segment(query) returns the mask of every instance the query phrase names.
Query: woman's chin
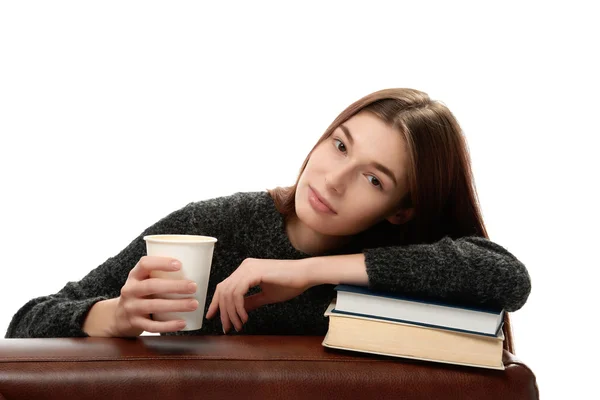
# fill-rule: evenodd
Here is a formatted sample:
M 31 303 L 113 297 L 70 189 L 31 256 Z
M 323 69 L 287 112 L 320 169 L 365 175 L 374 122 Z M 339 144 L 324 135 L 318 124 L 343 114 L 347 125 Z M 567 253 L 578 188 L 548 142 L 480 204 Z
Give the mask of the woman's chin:
M 310 228 L 315 231 L 324 235 L 330 235 L 337 236 L 336 224 L 332 223 L 332 219 L 324 216 L 316 212 L 312 209 L 310 205 L 305 206 L 300 208 L 297 207 L 297 214 L 298 218 L 302 223 Z M 334 217 L 333 213 L 331 216 Z
M 325 218 L 314 212 L 309 205 L 307 210 L 297 210 L 300 221 L 311 229 L 323 235 L 340 237 L 351 236 L 357 233 L 356 229 L 346 226 L 341 226 L 341 222 L 338 215 L 333 215 L 329 218 Z

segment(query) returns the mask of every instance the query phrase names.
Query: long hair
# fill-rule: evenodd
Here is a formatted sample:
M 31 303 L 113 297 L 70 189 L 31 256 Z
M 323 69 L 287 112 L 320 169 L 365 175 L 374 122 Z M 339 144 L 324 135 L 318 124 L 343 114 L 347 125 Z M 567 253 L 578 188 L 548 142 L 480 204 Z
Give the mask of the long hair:
M 439 102 L 431 100 L 426 93 L 412 89 L 384 89 L 365 96 L 347 107 L 329 126 L 308 155 L 303 163 L 295 184 L 288 187 L 279 187 L 268 190 L 279 212 L 287 217 L 295 214 L 295 195 L 298 182 L 315 148 L 329 137 L 340 125 L 359 112 L 368 111 L 396 129 L 405 141 L 408 152 L 408 192 L 398 205 L 407 208 L 414 207 L 414 215 L 409 221 L 397 226 L 385 220 L 353 237 L 364 248 L 409 244 L 432 243 L 448 236 L 454 239 L 466 236 L 488 237 L 479 207 L 467 144 L 457 120 L 446 106 Z

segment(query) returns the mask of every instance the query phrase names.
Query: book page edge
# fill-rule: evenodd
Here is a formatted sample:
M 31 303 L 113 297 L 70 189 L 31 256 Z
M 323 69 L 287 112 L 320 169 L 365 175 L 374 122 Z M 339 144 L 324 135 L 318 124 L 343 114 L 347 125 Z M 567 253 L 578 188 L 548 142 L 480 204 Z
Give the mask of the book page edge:
M 327 337 L 326 335 L 322 343 L 324 347 L 362 353 L 369 354 L 374 354 L 386 356 L 390 356 L 396 358 L 404 358 L 417 360 L 437 363 L 441 363 L 451 365 L 458 365 L 479 368 L 499 370 L 505 370 L 504 364 L 502 363 L 498 366 L 492 366 L 466 363 L 445 361 L 441 360 L 418 357 L 388 353 L 370 351 L 354 349 L 338 346 L 333 345 L 326 343 Z

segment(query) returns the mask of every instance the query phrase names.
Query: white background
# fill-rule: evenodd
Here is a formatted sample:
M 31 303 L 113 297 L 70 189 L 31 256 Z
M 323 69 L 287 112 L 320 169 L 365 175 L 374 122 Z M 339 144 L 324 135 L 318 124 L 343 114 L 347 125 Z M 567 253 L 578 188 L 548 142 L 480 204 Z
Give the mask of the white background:
M 497 6 L 456 2 L 359 2 L 355 7 L 346 2 L 297 2 L 294 6 L 262 2 L 53 1 L 53 2 L 0 2 L 0 264 L 0 330 L 3 336 L 13 314 L 31 298 L 55 293 L 71 280 L 77 280 L 123 248 L 146 227 L 189 202 L 235 193 L 292 184 L 307 153 L 336 115 L 357 98 L 386 87 L 410 87 L 428 92 L 432 98 L 442 100 L 456 115 L 466 134 L 482 209 L 491 239 L 507 248 L 527 265 L 534 287 L 527 305 L 512 315 L 517 355 L 536 372 L 542 398 L 567 398 L 595 387 L 595 375 L 583 365 L 598 356 L 593 324 L 597 302 L 597 202 L 598 70 L 598 24 L 591 7 L 580 3 L 503 2 Z

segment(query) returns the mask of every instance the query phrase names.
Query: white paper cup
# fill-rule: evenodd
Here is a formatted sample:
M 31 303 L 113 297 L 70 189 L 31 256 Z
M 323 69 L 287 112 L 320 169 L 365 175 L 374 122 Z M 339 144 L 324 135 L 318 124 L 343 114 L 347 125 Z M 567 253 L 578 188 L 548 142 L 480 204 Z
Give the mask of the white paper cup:
M 153 313 L 153 319 L 158 321 L 185 320 L 186 326 L 182 331 L 196 330 L 201 329 L 203 321 L 207 290 L 212 262 L 214 245 L 217 241 L 215 237 L 192 235 L 150 235 L 145 237 L 148 256 L 157 256 L 174 258 L 180 261 L 182 265 L 180 270 L 172 272 L 162 271 L 151 271 L 150 278 L 176 279 L 191 280 L 197 284 L 197 291 L 193 294 L 180 294 L 174 293 L 155 295 L 156 298 L 174 299 L 187 298 L 194 298 L 200 303 L 196 310 L 188 312 L 175 312 Z

